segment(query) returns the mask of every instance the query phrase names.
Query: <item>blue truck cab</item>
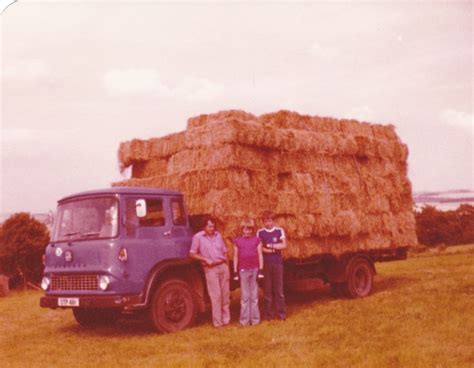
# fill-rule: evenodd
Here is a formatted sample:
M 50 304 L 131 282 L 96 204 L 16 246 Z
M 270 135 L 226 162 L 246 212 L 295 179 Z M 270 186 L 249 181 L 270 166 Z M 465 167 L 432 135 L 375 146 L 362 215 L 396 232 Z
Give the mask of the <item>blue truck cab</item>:
M 188 256 L 193 234 L 189 222 L 182 194 L 173 190 L 142 188 L 115 187 L 107 189 L 90 191 L 68 196 L 58 201 L 57 213 L 50 243 L 45 250 L 45 266 L 42 284 L 45 294 L 40 300 L 40 306 L 47 308 L 71 308 L 78 323 L 85 326 L 113 323 L 122 313 L 147 310 L 152 324 L 158 331 L 169 332 L 184 329 L 192 324 L 197 313 L 205 310 L 205 284 L 201 265 Z

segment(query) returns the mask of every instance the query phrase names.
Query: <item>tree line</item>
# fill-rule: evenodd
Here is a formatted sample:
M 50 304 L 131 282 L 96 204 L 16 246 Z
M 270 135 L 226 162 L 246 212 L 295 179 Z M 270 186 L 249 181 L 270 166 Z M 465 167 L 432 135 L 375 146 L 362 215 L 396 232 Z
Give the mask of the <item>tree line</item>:
M 37 283 L 41 280 L 43 269 L 42 257 L 46 246 L 50 240 L 50 236 L 47 226 L 36 219 L 28 213 L 22 212 L 11 215 L 0 227 L 0 273 L 12 277 L 13 286 L 24 286 L 29 282 Z M 432 206 L 426 206 L 419 211 L 415 211 L 416 231 L 419 243 L 430 246 L 464 244 L 474 243 L 474 207 L 463 203 L 458 209 L 449 211 L 441 211 Z
M 462 204 L 456 210 L 444 211 L 439 210 L 432 206 L 426 206 L 420 211 L 415 211 L 416 231 L 419 243 L 430 246 L 434 246 L 443 244 L 446 245 L 465 244 L 474 243 L 474 207 L 467 204 Z

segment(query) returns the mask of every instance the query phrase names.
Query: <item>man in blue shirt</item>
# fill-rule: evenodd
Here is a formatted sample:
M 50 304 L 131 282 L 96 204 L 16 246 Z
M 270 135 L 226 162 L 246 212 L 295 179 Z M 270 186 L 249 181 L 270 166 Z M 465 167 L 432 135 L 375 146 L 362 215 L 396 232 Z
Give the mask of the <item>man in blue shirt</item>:
M 283 260 L 280 252 L 287 247 L 286 237 L 283 229 L 274 225 L 273 214 L 269 211 L 265 211 L 262 218 L 265 227 L 257 232 L 257 235 L 260 239 L 263 245 L 264 271 L 264 289 L 265 311 L 265 319 L 272 320 L 275 316 L 275 312 L 280 320 L 285 320 L 286 316 L 285 303 L 283 289 Z

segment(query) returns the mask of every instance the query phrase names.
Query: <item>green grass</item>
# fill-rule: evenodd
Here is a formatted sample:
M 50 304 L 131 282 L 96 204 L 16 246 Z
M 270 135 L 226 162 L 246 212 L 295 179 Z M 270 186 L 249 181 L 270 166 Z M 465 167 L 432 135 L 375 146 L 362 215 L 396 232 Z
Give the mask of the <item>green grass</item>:
M 373 295 L 361 300 L 338 300 L 330 297 L 328 287 L 312 293 L 288 297 L 288 321 L 265 322 L 258 326 L 240 327 L 237 322 L 239 307 L 237 294 L 233 294 L 231 326 L 216 330 L 210 325 L 210 315 L 204 316 L 196 327 L 175 334 L 163 335 L 153 332 L 143 319 L 121 319 L 114 328 L 85 329 L 78 326 L 69 311 L 40 309 L 38 305 L 41 292 L 15 292 L 9 297 L 0 299 L 0 367 L 73 367 L 78 366 L 101 367 L 210 366 L 222 365 L 241 366 L 259 366 L 388 367 L 474 367 L 474 246 L 449 247 L 445 252 L 429 252 L 412 256 L 406 261 L 378 264 Z

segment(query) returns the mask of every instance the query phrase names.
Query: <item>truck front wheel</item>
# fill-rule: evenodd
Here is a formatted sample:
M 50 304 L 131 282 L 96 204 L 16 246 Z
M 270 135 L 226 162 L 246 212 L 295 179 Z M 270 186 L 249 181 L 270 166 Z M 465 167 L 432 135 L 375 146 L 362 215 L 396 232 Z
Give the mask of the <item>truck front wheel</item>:
M 172 279 L 161 284 L 154 293 L 151 301 L 150 310 L 150 319 L 154 327 L 159 331 L 166 333 L 181 330 L 191 326 L 194 322 L 197 310 L 197 304 L 193 296 L 193 292 L 187 283 L 178 279 Z
M 116 322 L 120 315 L 121 311 L 117 309 L 110 309 L 88 308 L 73 308 L 73 314 L 76 320 L 80 325 L 85 327 L 102 326 L 111 325 Z
M 373 266 L 370 261 L 362 257 L 353 259 L 348 265 L 347 270 L 347 280 L 343 287 L 344 293 L 347 297 L 352 298 L 361 298 L 369 295 L 372 290 L 373 284 L 373 279 L 374 275 Z

